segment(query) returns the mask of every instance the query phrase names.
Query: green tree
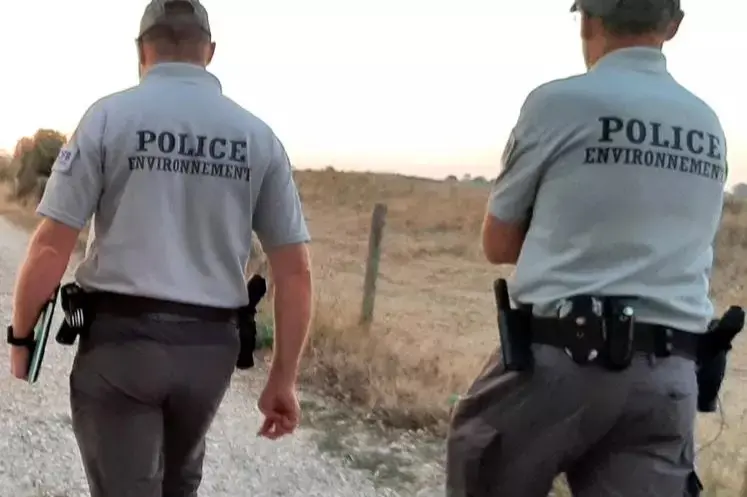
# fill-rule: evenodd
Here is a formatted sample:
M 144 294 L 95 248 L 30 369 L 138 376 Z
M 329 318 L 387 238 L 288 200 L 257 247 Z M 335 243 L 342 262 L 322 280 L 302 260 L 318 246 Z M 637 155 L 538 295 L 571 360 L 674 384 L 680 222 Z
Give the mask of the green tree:
M 62 133 L 49 129 L 40 129 L 31 137 L 22 138 L 17 142 L 13 160 L 16 171 L 15 194 L 18 198 L 24 198 L 32 194 L 40 196 L 48 178 L 55 160 L 67 139 Z

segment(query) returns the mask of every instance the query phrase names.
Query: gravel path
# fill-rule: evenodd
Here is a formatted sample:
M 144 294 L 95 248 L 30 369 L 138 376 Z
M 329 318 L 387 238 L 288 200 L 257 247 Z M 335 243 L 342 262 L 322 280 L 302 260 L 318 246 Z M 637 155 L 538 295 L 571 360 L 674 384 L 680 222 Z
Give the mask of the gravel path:
M 292 438 L 274 442 L 259 439 L 254 435 L 261 422 L 255 403 L 257 394 L 265 377 L 262 370 L 234 374 L 233 384 L 210 433 L 201 495 L 208 497 L 277 497 L 398 496 L 390 490 L 375 488 L 364 473 L 343 467 L 335 460 L 320 452 L 311 438 L 314 432 L 302 430 Z M 7 346 L 0 347 L 0 360 L 3 369 L 0 375 L 0 497 L 83 497 L 89 495 L 70 422 L 68 395 L 68 378 L 74 349 L 58 345 L 51 337 L 39 382 L 33 386 L 10 378 L 7 363 Z M 9 320 L 15 274 L 26 247 L 29 236 L 0 217 L 0 318 L 4 327 Z

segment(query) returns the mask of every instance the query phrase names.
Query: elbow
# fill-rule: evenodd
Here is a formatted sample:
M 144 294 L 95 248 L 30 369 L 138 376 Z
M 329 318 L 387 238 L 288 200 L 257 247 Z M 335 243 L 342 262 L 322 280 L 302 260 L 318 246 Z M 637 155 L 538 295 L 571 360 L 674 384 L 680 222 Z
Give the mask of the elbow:
M 310 268 L 299 268 L 293 272 L 286 272 L 278 275 L 277 277 L 273 276 L 273 282 L 276 288 L 289 288 L 301 291 L 310 288 L 312 283 L 312 276 Z
M 491 247 L 487 247 L 483 245 L 483 253 L 487 262 L 495 265 L 506 264 L 505 260 L 506 258 L 504 253 Z
M 29 251 L 27 261 L 30 266 L 40 270 L 40 273 L 45 273 L 51 279 L 59 280 L 63 277 L 70 259 L 70 254 L 55 247 L 43 246 L 32 246 Z
M 313 303 L 313 287 L 311 270 L 288 273 L 279 278 L 273 278 L 273 294 L 276 309 L 281 308 L 285 311 L 290 311 L 305 314 L 310 313 Z
M 516 264 L 520 251 L 513 247 L 489 245 L 483 244 L 483 254 L 488 262 L 495 265 L 510 264 Z
M 55 265 L 62 267 L 63 273 L 66 268 L 72 254 L 78 241 L 79 230 L 72 228 L 68 226 L 49 219 L 43 219 L 32 237 L 28 250 L 28 259 L 40 259 Z
M 489 263 L 497 265 L 506 264 L 516 264 L 523 245 L 525 233 L 521 225 L 512 223 L 507 223 L 499 221 L 491 216 L 488 216 L 482 231 L 482 248 L 484 256 Z
M 296 244 L 278 248 L 267 252 L 272 280 L 276 291 L 290 291 L 298 293 L 305 293 L 309 292 L 312 284 L 312 272 L 309 252 L 306 244 Z
M 78 238 L 71 235 L 72 241 L 68 241 L 66 237 L 52 238 L 46 236 L 40 230 L 32 240 L 28 248 L 26 258 L 26 265 L 51 278 L 60 280 L 63 276 L 71 257 L 75 241 Z

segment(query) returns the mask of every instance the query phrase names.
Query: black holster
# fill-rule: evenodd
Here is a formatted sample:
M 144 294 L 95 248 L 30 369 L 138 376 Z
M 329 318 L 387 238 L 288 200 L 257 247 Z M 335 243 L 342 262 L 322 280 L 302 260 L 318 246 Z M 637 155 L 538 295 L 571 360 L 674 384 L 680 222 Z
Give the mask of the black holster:
M 265 294 L 267 288 L 265 279 L 258 274 L 254 274 L 247 283 L 247 292 L 249 299 L 249 303 L 238 310 L 238 328 L 240 340 L 240 350 L 236 365 L 237 369 L 249 369 L 255 366 L 254 355 L 253 355 L 257 345 L 257 331 L 256 320 L 257 306 L 262 298 Z
M 745 311 L 741 307 L 731 306 L 721 318 L 711 321 L 707 332 L 701 337 L 698 349 L 697 373 L 698 391 L 698 412 L 716 412 L 718 397 L 726 373 L 728 354 L 732 347 L 732 342 L 736 335 L 743 329 L 745 321 Z

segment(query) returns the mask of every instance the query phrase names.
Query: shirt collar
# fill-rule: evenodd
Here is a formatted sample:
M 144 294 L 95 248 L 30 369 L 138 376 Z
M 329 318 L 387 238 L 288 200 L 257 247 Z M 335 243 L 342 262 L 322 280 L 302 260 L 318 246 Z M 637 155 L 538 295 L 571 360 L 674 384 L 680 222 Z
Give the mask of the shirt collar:
M 149 81 L 168 78 L 190 83 L 212 85 L 222 92 L 222 86 L 218 78 L 204 68 L 193 64 L 178 62 L 170 62 L 166 63 L 160 63 L 153 66 L 144 74 L 141 80 L 141 84 Z
M 667 72 L 667 61 L 665 56 L 661 50 L 649 47 L 630 47 L 612 51 L 597 61 L 597 62 L 590 70 L 595 70 L 609 68 L 625 68 L 643 72 L 663 73 Z

